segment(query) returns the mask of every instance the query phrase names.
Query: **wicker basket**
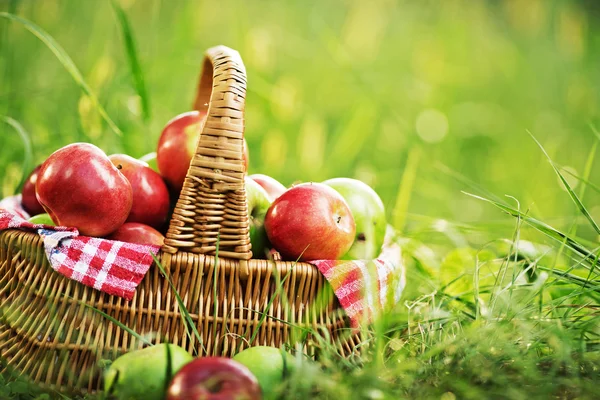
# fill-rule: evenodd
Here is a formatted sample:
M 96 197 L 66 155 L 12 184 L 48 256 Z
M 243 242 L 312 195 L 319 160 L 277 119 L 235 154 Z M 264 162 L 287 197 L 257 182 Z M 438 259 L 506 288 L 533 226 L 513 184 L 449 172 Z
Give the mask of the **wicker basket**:
M 157 266 L 153 265 L 137 289 L 132 301 L 108 295 L 62 276 L 51 269 L 45 255 L 42 240 L 37 234 L 16 230 L 0 231 L 0 370 L 12 369 L 46 388 L 62 391 L 95 392 L 101 388 L 101 359 L 113 359 L 120 354 L 144 346 L 140 340 L 88 305 L 99 310 L 155 343 L 168 341 L 200 355 L 232 355 L 248 346 L 265 345 L 278 346 L 299 343 L 304 352 L 314 355 L 318 348 L 310 331 L 323 332 L 345 357 L 353 353 L 358 338 L 347 333 L 348 321 L 329 285 L 317 268 L 310 264 L 251 259 L 242 153 L 246 72 L 238 52 L 223 46 L 209 49 L 206 53 L 194 108 L 207 111 L 207 119 L 170 223 L 164 246 L 157 255 L 190 314 L 202 341 L 188 334 L 175 294 Z M 215 256 L 219 240 L 218 261 Z

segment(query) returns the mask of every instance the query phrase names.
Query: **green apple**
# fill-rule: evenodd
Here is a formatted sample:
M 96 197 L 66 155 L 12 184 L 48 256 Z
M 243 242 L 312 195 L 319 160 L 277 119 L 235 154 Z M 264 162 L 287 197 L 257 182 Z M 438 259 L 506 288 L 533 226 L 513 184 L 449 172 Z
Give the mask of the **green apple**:
M 257 379 L 263 393 L 265 399 L 270 399 L 275 397 L 275 388 L 282 383 L 284 379 L 290 372 L 295 360 L 292 355 L 278 348 L 266 346 L 256 346 L 244 350 L 234 356 L 233 359 L 247 367 Z
M 173 375 L 194 358 L 186 350 L 176 345 L 164 343 L 126 353 L 116 359 L 107 370 L 104 375 L 104 391 L 119 400 L 141 399 L 148 400 L 163 400 L 167 386 Z
M 50 226 L 54 226 L 56 225 L 52 220 L 49 214 L 45 213 L 41 214 L 39 214 L 32 217 L 28 219 L 28 223 L 29 222 L 33 224 L 42 224 Z
M 369 186 L 363 182 L 355 179 L 347 178 L 335 178 L 322 182 L 337 191 L 346 201 L 351 211 L 355 221 L 356 227 L 356 235 L 355 240 L 351 248 L 341 259 L 374 259 L 380 254 L 384 240 L 387 225 L 384 206 L 382 201 L 375 191 Z
M 269 196 L 263 187 L 250 178 L 245 177 L 245 186 L 248 204 L 248 213 L 250 225 L 250 237 L 252 248 L 253 258 L 264 259 L 270 247 L 269 241 L 265 230 L 264 223 L 266 214 L 271 204 Z

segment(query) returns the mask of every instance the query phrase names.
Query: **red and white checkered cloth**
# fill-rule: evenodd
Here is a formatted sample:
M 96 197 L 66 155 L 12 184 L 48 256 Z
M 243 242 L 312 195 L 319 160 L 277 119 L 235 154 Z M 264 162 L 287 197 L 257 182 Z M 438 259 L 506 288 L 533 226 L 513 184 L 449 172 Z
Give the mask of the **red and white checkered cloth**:
M 44 240 L 45 252 L 52 268 L 60 274 L 106 293 L 124 298 L 128 300 L 132 299 L 136 288 L 154 261 L 151 253 L 156 254 L 159 250 L 160 246 L 134 244 L 84 236 L 80 236 L 76 228 L 48 226 L 37 224 L 32 224 L 13 213 L 15 210 L 8 211 L 0 207 L 0 230 L 17 228 L 36 231 Z
M 109 294 L 131 299 L 137 286 L 141 281 L 153 262 L 151 252 L 156 254 L 160 247 L 134 244 L 83 236 L 79 236 L 75 228 L 43 226 L 31 224 L 15 214 L 24 211 L 12 208 L 9 213 L 1 206 L 16 203 L 5 198 L 0 204 L 0 230 L 17 228 L 35 230 L 43 237 L 46 254 L 53 269 L 67 277 Z M 311 261 L 321 272 L 329 282 L 351 321 L 352 328 L 356 328 L 371 321 L 387 308 L 398 302 L 405 285 L 405 274 L 401 259 L 400 247 L 391 240 L 394 232 L 389 229 L 382 254 L 375 260 L 323 260 Z
M 386 237 L 383 250 L 377 260 L 324 260 L 310 261 L 311 264 L 315 265 L 330 283 L 341 305 L 350 319 L 352 328 L 356 328 L 373 321 L 376 317 L 394 305 L 399 301 L 406 282 L 404 269 L 401 257 L 401 250 L 398 244 L 393 241 L 394 234 L 393 229 L 389 228 Z

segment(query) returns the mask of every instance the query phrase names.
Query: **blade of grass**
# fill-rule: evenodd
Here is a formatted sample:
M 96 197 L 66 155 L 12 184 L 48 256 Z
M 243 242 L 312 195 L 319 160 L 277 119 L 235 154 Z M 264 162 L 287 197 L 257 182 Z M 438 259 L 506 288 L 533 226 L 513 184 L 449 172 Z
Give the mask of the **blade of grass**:
M 538 140 L 534 136 L 531 132 L 527 131 L 532 138 L 540 148 L 548 160 L 554 170 L 566 188 L 568 193 L 572 200 L 580 211 L 586 218 L 590 223 L 596 232 L 600 235 L 600 227 L 596 223 L 577 195 L 573 190 L 558 168 L 552 160 L 544 148 Z M 591 154 L 593 160 L 593 155 Z
M 569 236 L 546 224 L 519 211 L 498 202 L 473 194 L 463 191 L 464 194 L 489 203 L 495 206 L 513 217 L 520 217 L 525 222 L 537 230 L 543 233 L 549 237 L 560 242 L 565 241 L 567 246 L 572 250 L 579 254 L 588 264 L 588 270 L 591 263 L 592 263 L 596 256 L 589 250 Z
M 399 232 L 402 232 L 406 221 L 406 217 L 413 188 L 417 173 L 417 170 L 421 155 L 421 149 L 418 147 L 414 147 L 409 153 L 399 187 L 395 205 L 392 214 L 394 228 Z
M 199 333 L 195 324 L 194 324 L 190 314 L 182 300 L 173 283 L 160 262 L 154 253 L 151 254 L 157 266 L 169 284 L 176 298 L 186 329 L 186 333 L 191 341 L 191 335 L 189 329 L 191 328 L 195 336 L 203 350 L 206 354 L 206 350 L 204 347 L 202 339 Z M 195 350 L 196 354 L 198 352 Z
M 49 34 L 40 27 L 28 20 L 6 12 L 0 12 L 0 18 L 4 18 L 21 24 L 30 32 L 43 42 L 56 57 L 86 95 L 89 97 L 99 113 L 115 134 L 121 136 L 122 132 L 115 123 L 109 116 L 106 111 L 99 102 L 97 97 L 85 81 L 82 75 L 70 57 L 58 42 Z
M 136 44 L 127 15 L 115 0 L 111 0 L 111 4 L 119 22 L 125 51 L 129 64 L 133 81 L 133 85 L 141 101 L 143 121 L 148 121 L 150 118 L 150 102 L 144 78 L 137 51 Z
M 213 338 L 214 342 L 213 347 L 213 354 L 216 354 L 218 340 L 216 335 L 217 317 L 218 308 L 217 303 L 218 298 L 217 297 L 217 273 L 219 266 L 219 256 L 220 236 L 220 232 L 218 232 L 215 253 L 215 264 L 213 272 L 213 333 Z
M 587 180 L 568 170 L 561 167 L 561 171 L 565 172 L 592 189 L 600 193 L 600 186 L 598 186 L 588 180 Z
M 21 192 L 23 186 L 31 170 L 31 166 L 33 157 L 32 145 L 29 134 L 23 127 L 19 122 L 9 117 L 3 116 L 2 119 L 4 122 L 14 128 L 20 137 L 24 147 L 24 153 L 22 165 L 22 173 L 20 181 L 15 191 L 17 193 Z

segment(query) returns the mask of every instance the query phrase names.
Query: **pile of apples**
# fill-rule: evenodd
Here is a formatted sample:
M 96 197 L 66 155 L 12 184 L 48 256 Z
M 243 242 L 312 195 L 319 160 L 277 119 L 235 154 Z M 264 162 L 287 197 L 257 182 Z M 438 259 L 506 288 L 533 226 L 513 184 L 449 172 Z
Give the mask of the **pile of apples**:
M 251 347 L 236 354 L 233 358 L 209 356 L 195 358 L 183 348 L 173 344 L 162 343 L 153 346 L 128 352 L 115 359 L 104 372 L 104 391 L 111 399 L 122 400 L 140 399 L 149 400 L 206 400 L 211 399 L 268 400 L 277 398 L 277 392 L 285 378 L 294 367 L 295 360 L 292 355 L 278 348 L 266 346 Z
M 134 243 L 162 245 L 170 214 L 182 188 L 206 115 L 198 111 L 192 111 L 177 116 L 167 123 L 161 134 L 156 153 L 157 172 L 147 163 L 124 154 L 106 155 L 100 148 L 88 143 L 74 143 L 57 150 L 31 173 L 23 188 L 21 200 L 23 208 L 33 217 L 32 222 L 76 227 L 82 235 L 100 237 Z M 284 260 L 349 259 L 373 259 L 380 254 L 386 230 L 384 204 L 374 190 L 362 182 L 348 178 L 338 178 L 319 183 L 301 183 L 288 188 L 270 176 L 258 174 L 245 177 L 253 257 L 261 259 L 277 256 Z M 243 161 L 246 171 L 249 163 L 248 149 L 244 140 Z

